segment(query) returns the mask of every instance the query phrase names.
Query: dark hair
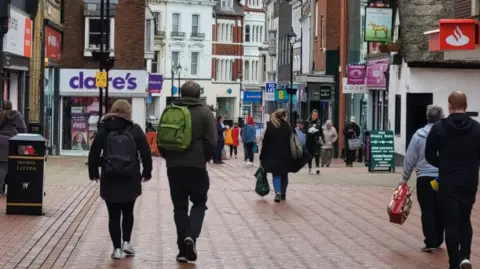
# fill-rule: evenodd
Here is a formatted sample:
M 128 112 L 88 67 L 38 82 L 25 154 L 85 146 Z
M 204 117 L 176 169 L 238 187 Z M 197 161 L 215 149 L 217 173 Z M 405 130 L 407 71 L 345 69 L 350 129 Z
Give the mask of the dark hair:
M 6 122 L 8 120 L 10 111 L 12 110 L 12 103 L 8 100 L 4 100 L 2 108 L 2 111 L 0 113 L 0 122 Z
M 224 117 L 220 115 L 221 116 L 217 116 L 217 121 L 219 121 Z

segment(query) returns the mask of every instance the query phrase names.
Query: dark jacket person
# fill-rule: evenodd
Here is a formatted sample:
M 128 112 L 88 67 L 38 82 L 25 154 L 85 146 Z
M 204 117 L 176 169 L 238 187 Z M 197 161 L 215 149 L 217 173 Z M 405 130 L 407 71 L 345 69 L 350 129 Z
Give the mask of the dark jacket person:
M 124 253 L 128 255 L 136 254 L 130 244 L 130 242 L 134 221 L 133 209 L 136 199 L 142 192 L 142 178 L 146 181 L 152 178 L 152 160 L 150 148 L 145 135 L 141 127 L 131 121 L 131 107 L 127 100 L 117 100 L 112 106 L 111 113 L 107 114 L 102 118 L 102 122 L 91 146 L 88 159 L 89 176 L 91 180 L 96 180 L 100 179 L 100 196 L 105 200 L 109 215 L 109 229 L 114 248 L 112 255 L 112 259 L 119 259 L 123 257 Z M 130 175 L 121 174 L 114 172 L 105 172 L 105 163 L 101 157 L 101 153 L 106 154 L 107 147 L 106 143 L 107 137 L 111 132 L 128 132 L 133 139 L 137 150 L 134 154 L 138 159 L 138 153 L 140 154 L 143 170 L 144 171 L 140 171 L 140 163 L 137 159 L 135 172 Z M 100 177 L 98 169 L 100 165 L 102 172 Z
M 217 143 L 217 128 L 215 120 L 211 111 L 200 99 L 201 91 L 200 85 L 193 81 L 188 81 L 181 86 L 181 97 L 173 101 L 175 105 L 188 107 L 191 115 L 192 125 L 192 141 L 191 148 L 182 152 L 171 152 L 160 148 L 161 155 L 165 158 L 167 167 L 167 172 L 170 188 L 170 193 L 174 208 L 174 219 L 177 231 L 177 244 L 179 251 L 177 258 L 178 262 L 194 261 L 197 259 L 196 246 L 196 241 L 200 234 L 206 209 L 207 195 L 209 188 L 209 177 L 207 172 L 206 163 L 215 155 L 215 147 Z M 189 214 L 189 199 L 193 203 Z
M 466 115 L 467 103 L 467 98 L 464 93 L 455 91 L 448 98 L 450 116 L 433 125 L 426 142 L 425 155 L 427 161 L 434 166 L 439 168 L 439 202 L 445 223 L 445 239 L 449 258 L 450 268 L 471 268 L 470 258 L 473 232 L 470 219 L 477 192 L 479 176 L 480 140 L 480 124 Z

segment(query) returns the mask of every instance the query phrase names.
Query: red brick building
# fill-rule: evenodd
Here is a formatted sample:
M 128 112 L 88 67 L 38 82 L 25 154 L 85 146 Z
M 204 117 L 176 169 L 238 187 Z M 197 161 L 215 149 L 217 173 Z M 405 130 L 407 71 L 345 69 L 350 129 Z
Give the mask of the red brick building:
M 314 53 L 315 71 L 325 71 L 326 54 L 324 52 L 327 50 L 336 50 L 340 45 L 340 0 L 318 0 L 316 4 L 316 31 L 313 49 L 314 49 Z
M 213 41 L 212 48 L 212 78 L 217 82 L 234 82 L 241 77 L 238 75 L 242 73 L 244 47 L 243 46 L 243 16 L 244 14 L 242 5 L 236 0 L 223 0 L 218 2 L 214 9 L 215 17 L 212 26 Z

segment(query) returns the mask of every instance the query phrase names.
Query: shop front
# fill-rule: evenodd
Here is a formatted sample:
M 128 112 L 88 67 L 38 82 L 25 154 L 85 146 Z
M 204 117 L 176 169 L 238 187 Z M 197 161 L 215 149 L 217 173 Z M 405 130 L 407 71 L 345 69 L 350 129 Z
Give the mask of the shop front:
M 4 100 L 11 100 L 13 108 L 25 114 L 25 94 L 26 84 L 32 52 L 32 21 L 27 14 L 10 5 L 10 18 L 9 29 L 3 40 L 3 51 L 1 54 L 3 66 L 3 79 L 0 78 L 0 83 L 2 94 L 0 94 Z
M 367 60 L 366 69 L 366 85 L 368 93 L 368 110 L 367 114 L 372 116 L 367 120 L 367 130 L 389 130 L 388 109 L 388 91 L 387 87 L 388 83 L 389 65 L 390 64 L 388 56 L 383 58 L 375 58 Z
M 262 123 L 263 122 L 262 117 L 262 91 L 254 90 L 256 91 L 246 89 L 243 93 L 242 112 L 242 117 L 246 119 L 249 115 L 253 117 L 254 122 L 258 123 Z
M 154 117 L 157 119 L 160 117 L 162 111 L 161 107 L 161 97 L 163 93 L 163 81 L 164 83 L 163 75 L 157 74 L 149 74 L 148 83 L 148 96 L 146 102 L 146 115 L 151 118 Z
M 86 156 L 96 134 L 99 117 L 100 104 L 99 99 L 99 91 L 95 84 L 95 75 L 98 70 L 94 69 L 60 69 L 60 105 L 58 109 L 60 117 L 59 128 L 61 131 L 59 144 L 61 144 L 60 155 L 81 156 Z M 146 99 L 148 95 L 147 90 L 148 73 L 143 70 L 111 70 L 109 73 L 109 106 L 111 106 L 115 100 L 122 99 L 128 100 L 132 107 L 132 120 L 145 130 L 146 118 Z M 103 100 L 101 104 L 106 103 Z

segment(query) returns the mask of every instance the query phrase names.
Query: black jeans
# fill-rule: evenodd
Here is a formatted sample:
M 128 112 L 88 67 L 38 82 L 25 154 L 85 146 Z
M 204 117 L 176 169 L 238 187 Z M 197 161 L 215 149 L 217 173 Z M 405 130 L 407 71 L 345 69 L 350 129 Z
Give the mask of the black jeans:
M 247 142 L 249 143 L 245 143 L 245 147 L 247 152 L 246 153 L 247 159 L 251 162 L 255 161 L 254 160 L 254 154 L 253 150 L 254 146 L 254 142 Z
M 289 181 L 288 174 L 285 174 L 287 175 L 281 177 L 281 193 L 284 195 L 286 195 L 286 193 Z
M 134 220 L 134 207 L 135 201 L 129 203 L 118 203 L 106 202 L 107 207 L 109 216 L 109 230 L 112 242 L 115 249 L 122 247 L 122 239 L 126 242 L 130 242 L 133 228 Z
M 320 156 L 317 152 L 314 156 L 316 168 L 319 168 L 320 164 Z M 308 164 L 308 168 L 311 169 L 312 167 L 312 159 L 309 159 Z
M 235 146 L 231 145 L 230 148 L 230 157 L 234 156 L 233 155 L 237 156 L 237 146 Z
M 346 155 L 346 164 L 348 165 L 352 165 L 355 160 L 356 154 L 356 150 L 351 150 L 347 147 L 346 149 L 345 147 Z
M 436 191 L 434 191 L 430 183 L 430 182 L 436 178 L 430 177 L 418 177 L 416 186 L 417 190 L 417 196 L 421 211 L 421 217 L 423 233 L 425 238 L 424 243 L 427 248 L 437 248 L 443 243 L 444 235 L 444 224 L 441 213 L 440 207 L 438 203 L 438 196 Z
M 214 162 L 222 162 L 222 154 L 224 147 L 224 140 L 217 140 L 216 153 L 215 152 Z
M 440 179 L 439 197 L 439 201 L 444 218 L 445 228 L 445 238 L 449 260 L 450 267 L 454 268 L 458 267 L 462 259 L 470 259 L 473 232 L 470 218 L 473 206 L 475 202 L 475 198 L 478 186 L 456 186 L 448 188 L 442 186 L 442 183 Z
M 181 253 L 184 249 L 184 240 L 186 237 L 190 237 L 195 241 L 199 237 L 207 208 L 206 204 L 207 200 L 207 194 L 210 186 L 208 173 L 206 169 L 187 167 L 171 167 L 166 169 L 170 187 L 170 193 L 174 209 L 174 217 L 177 233 L 177 245 Z M 193 203 L 189 215 L 189 199 Z

